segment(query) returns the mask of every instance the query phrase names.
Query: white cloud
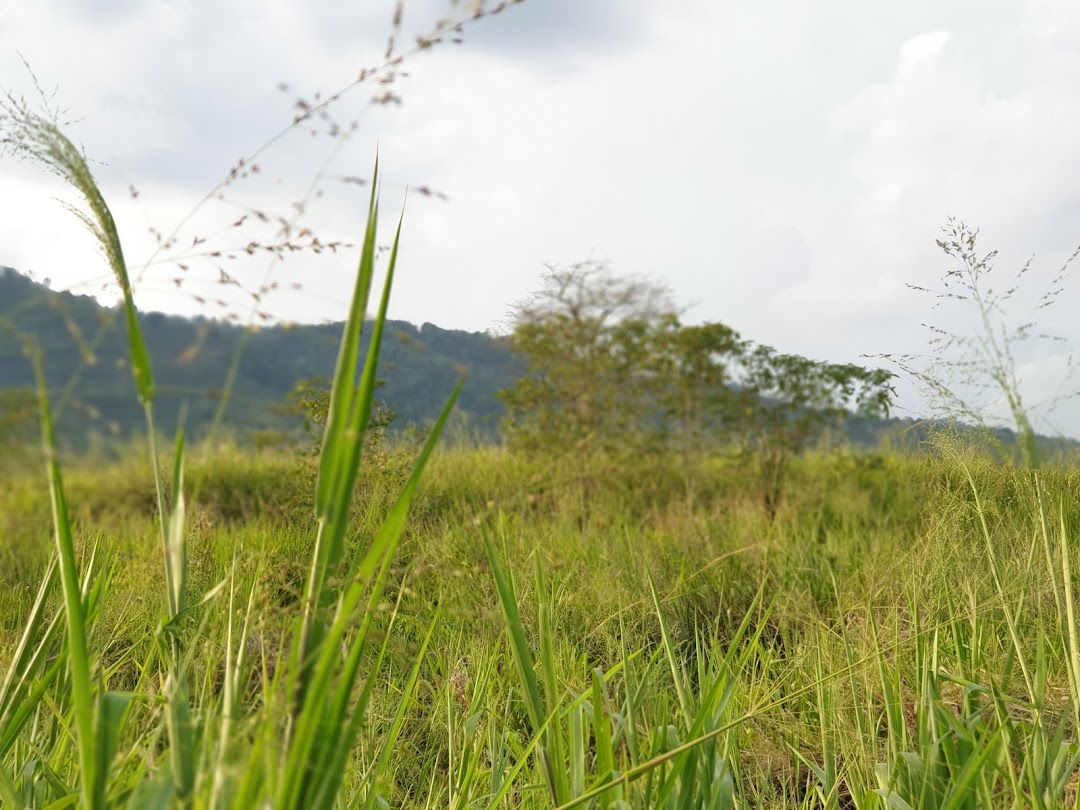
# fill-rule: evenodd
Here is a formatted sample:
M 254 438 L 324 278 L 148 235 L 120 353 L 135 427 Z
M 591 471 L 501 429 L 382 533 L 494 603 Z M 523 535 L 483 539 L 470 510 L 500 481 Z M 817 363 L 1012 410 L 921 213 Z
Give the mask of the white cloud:
M 952 37 L 951 31 L 937 30 L 918 35 L 908 40 L 901 45 L 899 53 L 898 76 L 909 77 L 922 72 L 932 72 L 939 63 L 939 57 L 947 46 Z
M 668 282 L 695 318 L 725 320 L 753 339 L 835 361 L 921 347 L 927 302 L 903 288 L 904 282 L 931 283 L 945 265 L 932 240 L 950 213 L 983 227 L 987 247 L 1001 247 L 1005 271 L 1038 251 L 1041 266 L 1054 267 L 1080 237 L 1080 7 L 1064 0 L 919 0 L 895 6 L 831 0 L 810 6 L 786 0 L 744 4 L 528 0 L 472 30 L 464 47 L 446 46 L 409 62 L 402 108 L 366 108 L 363 87 L 341 105 L 340 117 L 361 127 L 329 169 L 331 175 L 366 175 L 378 144 L 384 176 L 384 215 L 394 220 L 406 185 L 428 184 L 451 195 L 448 205 L 413 194 L 408 204 L 394 316 L 452 327 L 486 328 L 534 282 L 543 262 L 607 257 L 621 272 L 653 274 Z M 291 118 L 294 96 L 335 90 L 381 54 L 392 5 L 284 0 L 154 3 L 0 0 L 0 40 L 15 43 L 80 121 L 72 131 L 102 165 L 95 170 L 117 209 L 133 263 L 153 249 L 146 227 L 177 221 L 230 166 Z M 58 191 L 51 179 L 6 165 L 0 208 L 7 224 L 0 261 L 68 284 L 103 275 L 73 223 L 47 199 Z M 237 186 L 188 225 L 183 238 L 215 231 L 240 214 L 239 204 L 287 213 L 328 155 L 329 142 L 299 132 L 260 157 L 261 182 Z M 310 319 L 341 316 L 354 264 L 347 254 L 326 263 L 297 258 L 274 272 L 284 288 L 267 304 L 279 314 Z M 310 202 L 308 222 L 327 238 L 355 238 L 367 192 L 329 178 L 324 197 Z M 172 283 L 176 264 L 152 268 L 139 291 L 146 306 L 195 311 L 201 306 Z M 407 3 L 405 42 L 448 6 L 437 0 Z M 26 89 L 16 54 L 0 51 L 0 74 Z M 267 272 L 262 261 L 235 272 L 253 285 Z M 1080 338 L 1074 323 L 1054 323 L 1067 337 Z M 140 188 L 139 200 L 126 197 L 129 183 Z

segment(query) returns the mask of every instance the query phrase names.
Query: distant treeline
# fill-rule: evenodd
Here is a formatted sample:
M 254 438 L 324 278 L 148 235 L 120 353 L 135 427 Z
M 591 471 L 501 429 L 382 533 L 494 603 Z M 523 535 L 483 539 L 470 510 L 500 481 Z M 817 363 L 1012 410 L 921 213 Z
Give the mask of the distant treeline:
M 61 429 L 70 440 L 93 430 L 124 437 L 144 430 L 144 418 L 133 391 L 123 323 L 116 309 L 102 307 L 93 297 L 56 292 L 8 268 L 0 267 L 0 390 L 33 386 L 33 375 L 22 346 L 27 335 L 43 348 L 47 381 L 55 401 L 70 392 L 61 420 Z M 458 418 L 479 434 L 493 436 L 503 409 L 494 394 L 511 383 L 524 365 L 512 356 L 507 340 L 485 333 L 442 329 L 428 322 L 419 327 L 405 321 L 389 321 L 379 371 L 385 382 L 378 395 L 396 412 L 395 426 L 425 425 L 435 419 L 462 373 L 469 381 L 458 402 Z M 265 327 L 247 334 L 223 425 L 239 439 L 264 431 L 293 431 L 303 420 L 287 407 L 287 394 L 301 381 L 331 376 L 341 332 L 340 324 Z M 246 328 L 215 320 L 148 313 L 141 316 L 159 387 L 158 422 L 164 429 L 176 423 L 181 403 L 186 403 L 186 427 L 195 437 L 207 429 L 217 408 L 227 374 Z
M 80 444 L 91 432 L 118 439 L 140 434 L 146 428 L 133 389 L 122 322 L 117 309 L 104 307 L 91 297 L 55 291 L 9 268 L 0 267 L 0 392 L 0 434 L 19 423 L 17 409 L 29 406 L 27 398 L 10 392 L 33 387 L 32 369 L 24 354 L 24 340 L 29 336 L 43 348 L 47 381 L 55 402 L 65 401 L 59 426 L 66 442 Z M 433 423 L 462 372 L 468 379 L 457 406 L 456 422 L 474 437 L 496 441 L 505 410 L 496 393 L 511 387 L 524 371 L 526 362 L 512 353 L 508 338 L 487 333 L 443 329 L 433 324 L 389 321 L 380 369 L 380 397 L 395 414 L 395 430 Z M 289 404 L 288 395 L 301 381 L 330 377 L 341 331 L 340 324 L 263 327 L 247 335 L 223 424 L 224 431 L 242 441 L 270 433 L 296 435 L 304 419 Z M 158 424 L 167 430 L 177 423 L 182 402 L 186 405 L 185 427 L 194 438 L 206 434 L 219 403 L 226 377 L 246 328 L 222 321 L 148 313 L 141 316 L 159 387 Z M 835 439 L 869 447 L 879 445 L 885 435 L 893 446 L 914 449 L 924 445 L 930 425 L 909 419 L 874 420 L 852 416 Z M 1076 444 L 1047 439 L 1046 446 L 1052 451 Z M 1007 444 L 1012 440 L 1009 430 L 998 435 Z

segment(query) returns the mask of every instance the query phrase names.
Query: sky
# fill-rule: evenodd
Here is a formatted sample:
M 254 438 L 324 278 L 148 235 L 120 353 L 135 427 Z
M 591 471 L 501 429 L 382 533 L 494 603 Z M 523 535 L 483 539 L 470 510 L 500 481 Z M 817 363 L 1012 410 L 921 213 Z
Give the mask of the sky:
M 379 155 L 383 245 L 404 218 L 390 317 L 468 330 L 505 330 L 510 306 L 535 286 L 545 265 L 602 259 L 618 274 L 648 276 L 670 287 L 689 322 L 724 321 L 752 340 L 832 362 L 882 363 L 872 355 L 928 351 L 926 323 L 966 334 L 976 325 L 970 308 L 910 290 L 911 285 L 937 289 L 952 264 L 935 243 L 951 216 L 980 229 L 979 251 L 997 250 L 998 290 L 1034 256 L 1005 320 L 1022 324 L 1080 239 L 1080 6 L 1068 0 L 918 0 L 896 5 L 852 0 L 725 2 L 718 0 L 527 0 L 464 27 L 461 44 L 446 42 L 407 56 L 394 83 L 354 82 L 361 68 L 381 64 L 395 4 L 378 0 L 155 0 L 0 0 L 0 83 L 14 95 L 36 98 L 28 64 L 51 103 L 65 109 L 66 132 L 85 149 L 118 222 L 141 308 L 249 320 L 337 321 L 345 316 L 357 255 L 370 189 L 351 180 L 368 178 Z M 115 301 L 106 266 L 61 201 L 75 200 L 54 177 L 8 158 L 0 162 L 0 261 L 54 286 Z M 1022 390 L 1042 430 L 1080 437 L 1080 402 L 1054 400 L 1080 383 L 1066 375 L 1080 335 L 1075 284 L 1066 282 L 1053 307 L 1037 309 L 1038 327 L 1058 340 L 1017 345 L 1015 358 Z M 405 2 L 398 52 L 406 52 L 442 18 L 464 19 L 469 3 Z M 342 242 L 336 251 L 295 250 L 283 262 L 243 247 L 277 241 L 279 217 L 289 223 L 294 244 Z M 312 102 L 352 85 L 328 111 L 342 138 L 323 120 L 288 129 L 301 101 Z M 900 382 L 900 415 L 929 413 L 915 383 Z M 259 173 L 216 186 L 243 155 Z M 159 251 L 152 230 L 177 237 L 170 250 Z M 984 400 L 992 415 L 1002 410 L 999 396 Z M 387 90 L 401 103 L 370 101 Z

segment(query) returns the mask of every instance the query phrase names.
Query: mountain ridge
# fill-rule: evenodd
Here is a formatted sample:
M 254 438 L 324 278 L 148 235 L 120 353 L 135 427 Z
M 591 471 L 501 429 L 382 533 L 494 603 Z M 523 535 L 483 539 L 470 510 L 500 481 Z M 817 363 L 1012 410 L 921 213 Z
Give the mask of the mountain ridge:
M 90 296 L 55 291 L 15 270 L 0 266 L 0 335 L 0 389 L 33 385 L 32 367 L 23 354 L 19 333 L 33 335 L 43 350 L 46 378 L 50 391 L 59 394 L 77 374 L 78 390 L 74 410 L 87 418 L 71 417 L 65 433 L 72 434 L 96 426 L 120 437 L 141 430 L 144 422 L 127 365 L 126 337 L 117 307 L 106 307 Z M 380 362 L 380 396 L 397 414 L 401 425 L 422 425 L 434 420 L 463 372 L 469 379 L 459 399 L 456 419 L 493 436 L 502 409 L 494 393 L 511 384 L 525 365 L 511 353 L 508 340 L 485 333 L 443 329 L 434 324 L 387 321 Z M 286 394 L 301 380 L 332 375 L 342 323 L 261 326 L 251 330 L 239 364 L 233 395 L 224 420 L 229 429 L 241 433 L 295 430 L 300 418 L 283 412 Z M 181 401 L 187 400 L 187 425 L 195 437 L 210 421 L 241 336 L 250 328 L 204 317 L 190 318 L 154 312 L 139 313 L 155 371 L 159 424 L 175 424 Z M 366 329 L 361 348 L 366 350 L 371 331 Z
M 118 306 L 106 307 L 91 296 L 53 290 L 12 268 L 0 265 L 0 390 L 33 386 L 33 372 L 18 335 L 32 334 L 43 350 L 47 385 L 56 401 L 77 380 L 70 402 L 58 422 L 60 436 L 77 444 L 91 431 L 122 438 L 140 434 L 146 428 L 127 363 L 127 343 Z M 455 410 L 456 425 L 465 425 L 477 439 L 496 440 L 503 409 L 496 392 L 512 385 L 526 367 L 523 359 L 512 354 L 508 337 L 395 320 L 387 322 L 380 361 L 380 397 L 396 414 L 395 427 L 426 426 L 435 420 L 463 372 L 468 377 Z M 332 375 L 343 323 L 258 326 L 252 330 L 240 360 L 235 386 L 222 424 L 239 440 L 249 440 L 261 433 L 297 435 L 303 418 L 286 408 L 286 395 L 299 381 Z M 240 337 L 251 328 L 204 316 L 188 317 L 147 311 L 139 314 L 155 371 L 157 423 L 163 427 L 176 425 L 184 402 L 186 431 L 196 439 L 204 435 L 217 407 L 226 371 L 233 361 Z M 852 415 L 843 427 L 846 440 L 870 448 L 887 436 L 894 445 L 915 447 L 924 443 L 935 421 L 902 417 L 870 421 Z M 1076 451 L 1080 442 L 1040 436 L 1040 445 L 1049 452 Z M 1016 440 L 1012 430 L 998 428 L 991 433 L 1006 446 Z M 361 347 L 365 352 L 371 331 L 365 328 Z M 97 334 L 111 320 L 111 327 Z

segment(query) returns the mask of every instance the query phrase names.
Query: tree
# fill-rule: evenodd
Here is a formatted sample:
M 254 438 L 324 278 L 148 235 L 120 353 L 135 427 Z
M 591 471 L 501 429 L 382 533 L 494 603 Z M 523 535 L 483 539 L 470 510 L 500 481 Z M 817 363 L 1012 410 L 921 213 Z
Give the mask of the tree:
M 765 507 L 771 516 L 779 505 L 788 461 L 818 440 L 829 426 L 840 426 L 852 411 L 867 419 L 882 419 L 888 416 L 895 390 L 892 384 L 893 373 L 882 369 L 869 369 L 851 364 L 835 364 L 816 361 L 797 355 L 778 353 L 769 346 L 759 345 L 744 353 L 740 388 L 735 401 L 734 424 L 738 425 L 744 448 L 753 451 Z
M 616 452 L 645 447 L 661 426 L 655 412 L 664 380 L 657 366 L 657 349 L 679 325 L 669 289 L 646 279 L 616 277 L 605 263 L 589 261 L 566 266 L 548 265 L 537 290 L 513 309 L 512 348 L 527 360 L 528 369 L 513 387 L 499 394 L 507 410 L 504 430 L 512 447 L 528 450 L 573 450 L 579 452 Z
M 752 344 L 742 338 L 738 332 L 723 323 L 706 323 L 698 325 L 682 325 L 670 330 L 659 361 L 664 379 L 662 402 L 664 420 L 669 444 L 686 457 L 707 447 L 716 447 L 736 426 L 734 403 L 737 397 L 736 385 L 742 358 Z
M 529 372 L 501 396 L 507 407 L 506 433 L 512 447 L 535 452 L 596 452 L 607 454 L 673 450 L 687 456 L 733 445 L 755 458 L 765 507 L 772 515 L 778 506 L 789 460 L 817 441 L 828 426 L 842 423 L 852 410 L 869 419 L 886 417 L 894 394 L 891 372 L 848 364 L 823 363 L 754 344 L 723 323 L 681 324 L 668 289 L 653 282 L 614 276 L 605 264 L 583 263 L 565 267 L 548 267 L 539 290 L 517 308 L 512 339 L 514 349 L 527 358 Z

